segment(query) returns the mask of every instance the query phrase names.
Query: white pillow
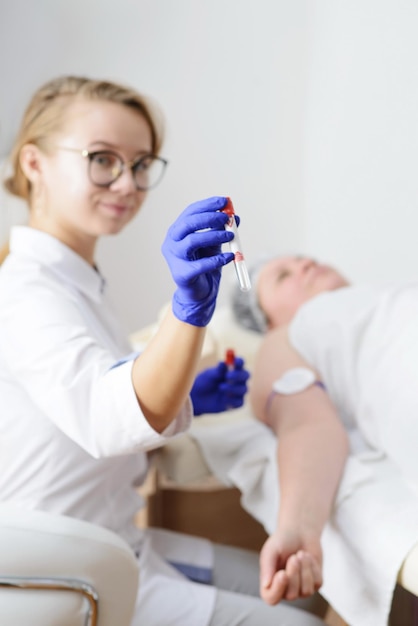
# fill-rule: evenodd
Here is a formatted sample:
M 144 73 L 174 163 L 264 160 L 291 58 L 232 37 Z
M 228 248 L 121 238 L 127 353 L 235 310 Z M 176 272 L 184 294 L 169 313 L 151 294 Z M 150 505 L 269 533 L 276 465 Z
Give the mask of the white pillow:
M 224 359 L 226 350 L 233 349 L 237 356 L 243 357 L 247 369 L 252 370 L 256 352 L 260 344 L 262 336 L 258 333 L 242 328 L 235 320 L 229 305 L 222 305 L 216 309 L 212 319 L 208 326 L 202 351 L 200 369 L 214 365 L 220 360 Z M 136 332 L 130 337 L 135 350 L 142 350 L 157 330 L 160 323 L 170 304 L 169 302 L 161 310 L 156 322 Z
M 216 309 L 213 317 L 208 327 L 208 333 L 216 343 L 217 347 L 217 354 L 219 359 L 224 358 L 226 350 L 230 348 L 234 350 L 237 356 L 242 357 L 245 361 L 246 368 L 252 371 L 254 363 L 255 355 L 261 342 L 262 335 L 256 332 L 244 328 L 237 323 L 231 310 L 228 305 L 223 305 Z

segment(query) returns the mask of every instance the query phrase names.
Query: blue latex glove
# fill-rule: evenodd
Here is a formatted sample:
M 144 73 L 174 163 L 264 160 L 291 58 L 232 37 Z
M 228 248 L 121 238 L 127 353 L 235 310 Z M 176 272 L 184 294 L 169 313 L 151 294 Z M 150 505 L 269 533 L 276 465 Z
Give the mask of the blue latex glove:
M 192 389 L 190 393 L 194 409 L 195 416 L 205 413 L 219 413 L 232 408 L 237 408 L 242 406 L 244 401 L 244 397 L 247 391 L 247 381 L 250 375 L 248 371 L 244 369 L 244 363 L 243 359 L 239 357 L 235 357 L 234 367 L 230 368 L 223 362 L 219 362 L 217 366 L 205 370 L 197 375 Z
M 221 245 L 233 239 L 233 233 L 223 229 L 228 220 L 228 216 L 220 211 L 228 200 L 224 197 L 212 197 L 192 204 L 185 209 L 169 229 L 162 246 L 162 251 L 177 286 L 172 303 L 173 313 L 180 320 L 196 326 L 205 326 L 209 323 L 215 308 L 221 275 L 221 268 L 235 258 L 231 252 L 221 252 Z

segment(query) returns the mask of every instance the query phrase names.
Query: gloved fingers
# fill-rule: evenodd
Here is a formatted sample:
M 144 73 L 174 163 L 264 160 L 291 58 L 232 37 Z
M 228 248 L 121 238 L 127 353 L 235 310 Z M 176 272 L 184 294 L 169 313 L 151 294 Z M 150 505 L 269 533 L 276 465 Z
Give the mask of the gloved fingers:
M 222 245 L 229 242 L 233 239 L 233 233 L 225 230 L 214 230 L 212 229 L 199 232 L 194 232 L 175 244 L 176 255 L 184 259 L 195 259 L 204 256 L 210 256 L 220 251 Z
M 212 196 L 207 198 L 196 201 L 192 203 L 185 208 L 183 212 L 184 215 L 188 215 L 201 213 L 208 212 L 215 212 L 220 211 L 226 206 L 227 202 L 227 198 L 223 196 Z
M 206 257 L 192 261 L 180 261 L 172 271 L 173 278 L 179 287 L 186 287 L 192 285 L 196 278 L 203 274 L 209 274 L 219 269 L 234 259 L 234 254 L 225 252 L 210 257 Z
M 244 395 L 239 395 L 241 396 L 229 396 L 225 398 L 225 409 L 234 409 L 242 407 L 244 403 Z
M 241 357 L 235 356 L 234 359 L 234 369 L 242 369 L 244 365 L 244 359 Z
M 228 367 L 224 361 L 220 361 L 216 366 L 212 368 L 213 373 L 214 372 L 216 379 L 217 380 L 221 381 L 225 379 L 226 374 L 228 370 Z
M 182 213 L 169 228 L 167 232 L 168 238 L 174 241 L 180 241 L 189 235 L 197 232 L 204 231 L 209 229 L 215 231 L 224 231 L 227 220 L 227 216 L 220 212 L 216 213 L 208 213 L 188 216 L 186 217 Z
M 233 239 L 233 233 L 225 230 L 217 230 L 211 229 L 198 232 L 190 232 L 182 238 L 176 239 L 168 239 L 165 244 L 168 252 L 181 259 L 188 260 L 195 259 L 199 250 L 213 249 L 217 252 L 223 244 L 227 243 Z
M 244 383 L 238 383 L 234 385 L 227 383 L 221 383 L 219 386 L 219 391 L 227 396 L 232 398 L 236 397 L 240 397 L 244 396 L 247 392 L 247 385 Z
M 216 366 L 206 369 L 199 373 L 196 378 L 196 381 L 199 380 L 207 382 L 211 384 L 211 385 L 218 384 L 224 380 L 227 367 L 224 362 L 219 362 Z
M 241 369 L 228 369 L 228 370 L 225 377 L 226 381 L 230 383 L 234 383 L 236 381 L 244 382 L 248 380 L 250 376 L 250 375 L 249 371 L 243 368 Z
M 251 376 L 248 370 L 244 369 L 244 360 L 240 357 L 234 357 L 234 364 L 233 368 L 227 366 L 226 361 L 220 361 L 216 367 L 218 368 L 220 378 L 224 378 L 230 382 L 239 381 L 246 381 Z
M 220 211 L 219 203 L 215 204 L 214 208 L 209 207 L 201 202 L 197 202 L 186 208 L 178 217 L 168 230 L 168 236 L 177 242 L 191 233 L 204 229 L 224 230 L 224 228 L 229 219 L 227 215 Z
M 229 368 L 225 362 L 226 361 L 220 361 L 217 366 L 212 369 L 216 369 L 219 380 L 224 380 L 229 384 L 233 384 L 236 382 L 240 382 L 244 383 L 248 380 L 250 376 L 250 372 L 244 368 L 244 360 L 240 357 L 235 357 L 234 364 L 234 369 Z

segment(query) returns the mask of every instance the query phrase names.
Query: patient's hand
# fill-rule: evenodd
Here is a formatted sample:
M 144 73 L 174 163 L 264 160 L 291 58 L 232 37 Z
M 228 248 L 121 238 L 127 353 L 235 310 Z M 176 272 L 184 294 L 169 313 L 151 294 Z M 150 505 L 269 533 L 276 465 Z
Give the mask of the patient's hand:
M 322 583 L 322 552 L 319 539 L 304 540 L 294 533 L 281 533 L 277 531 L 267 539 L 260 553 L 260 595 L 266 603 L 273 605 L 278 603 L 282 600 L 292 600 L 302 597 L 307 597 L 319 589 Z

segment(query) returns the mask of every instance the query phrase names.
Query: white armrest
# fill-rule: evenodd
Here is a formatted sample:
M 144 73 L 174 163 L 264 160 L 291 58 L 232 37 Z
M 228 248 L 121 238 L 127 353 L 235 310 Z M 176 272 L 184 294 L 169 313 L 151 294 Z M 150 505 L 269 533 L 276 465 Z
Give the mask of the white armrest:
M 137 562 L 131 548 L 116 534 L 101 527 L 80 520 L 39 511 L 29 511 L 7 504 L 0 504 L 0 581 L 12 578 L 38 580 L 79 581 L 94 589 L 98 596 L 98 617 L 97 626 L 128 626 L 132 620 L 138 585 L 138 571 Z M 5 626 L 77 626 L 86 625 L 86 613 L 89 606 L 85 595 L 72 591 L 32 590 L 1 587 L 0 592 L 0 625 Z
M 409 553 L 405 559 L 400 569 L 398 576 L 398 582 L 401 586 L 415 595 L 418 596 L 418 544 L 416 544 Z

